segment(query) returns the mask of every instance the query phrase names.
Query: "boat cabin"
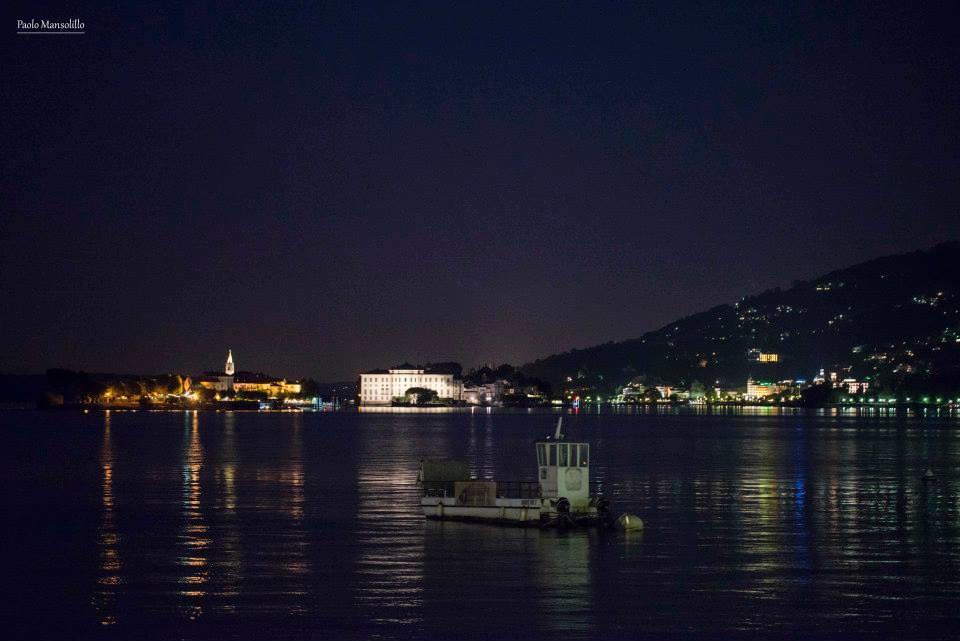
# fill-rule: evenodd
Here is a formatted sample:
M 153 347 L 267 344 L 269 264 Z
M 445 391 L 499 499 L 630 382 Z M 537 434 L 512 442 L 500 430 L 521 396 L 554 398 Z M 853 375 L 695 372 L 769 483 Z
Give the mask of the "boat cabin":
M 589 443 L 578 443 L 561 441 L 537 442 L 538 474 L 541 496 L 545 498 L 554 498 L 565 497 L 569 500 L 574 511 L 585 511 L 590 501 L 589 493 L 590 477 L 589 473 L 590 453 Z
M 562 527 L 584 525 L 600 525 L 610 521 L 609 502 L 601 496 L 590 497 L 590 447 L 588 443 L 564 441 L 561 414 L 554 434 L 535 443 L 538 466 L 538 481 L 502 482 L 469 478 L 469 466 L 464 462 L 440 460 L 422 460 L 417 482 L 423 489 L 421 506 L 426 519 L 456 520 L 543 527 Z

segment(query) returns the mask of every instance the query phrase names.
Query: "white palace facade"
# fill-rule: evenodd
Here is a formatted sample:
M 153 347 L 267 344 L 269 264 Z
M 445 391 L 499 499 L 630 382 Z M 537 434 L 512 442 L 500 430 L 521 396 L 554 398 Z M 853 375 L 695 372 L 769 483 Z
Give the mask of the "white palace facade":
M 418 368 L 411 366 L 403 365 L 393 369 L 375 370 L 360 374 L 360 405 L 390 405 L 394 398 L 403 397 L 410 388 L 425 388 L 435 391 L 440 399 L 461 400 L 463 388 L 462 378 L 448 371 L 434 371 L 428 368 Z

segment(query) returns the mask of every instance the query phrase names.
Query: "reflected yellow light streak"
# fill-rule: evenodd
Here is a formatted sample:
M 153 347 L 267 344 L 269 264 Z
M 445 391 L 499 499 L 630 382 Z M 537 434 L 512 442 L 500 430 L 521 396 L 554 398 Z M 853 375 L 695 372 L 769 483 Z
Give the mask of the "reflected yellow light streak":
M 188 585 L 205 585 L 209 578 L 206 568 L 210 561 L 205 553 L 212 544 L 212 540 L 207 536 L 209 529 L 204 520 L 202 509 L 202 489 L 200 475 L 203 467 L 204 457 L 199 431 L 199 415 L 197 410 L 186 414 L 185 446 L 182 471 L 183 486 L 182 497 L 182 510 L 184 521 L 179 538 L 179 544 L 184 547 L 186 553 L 179 557 L 178 563 L 186 572 L 178 578 L 178 583 Z M 206 595 L 206 589 L 182 590 L 178 594 L 187 601 L 183 607 L 189 618 L 194 621 L 203 614 L 203 601 Z
M 120 538 L 117 531 L 114 496 L 114 473 L 115 459 L 111 431 L 111 413 L 107 410 L 104 414 L 103 434 L 100 457 L 101 479 L 101 520 L 97 536 L 100 560 L 97 584 L 102 588 L 94 592 L 92 602 L 99 615 L 101 625 L 112 625 L 117 623 L 116 608 L 117 588 L 122 582 L 120 574 L 122 566 L 119 548 Z

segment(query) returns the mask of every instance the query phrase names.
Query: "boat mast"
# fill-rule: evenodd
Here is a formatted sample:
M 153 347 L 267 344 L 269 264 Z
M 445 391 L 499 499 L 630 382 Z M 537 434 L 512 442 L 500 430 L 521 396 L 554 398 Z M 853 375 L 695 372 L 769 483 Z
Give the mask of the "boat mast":
M 562 440 L 563 437 L 562 432 L 562 414 L 558 419 L 558 421 L 555 432 L 554 439 L 557 440 Z

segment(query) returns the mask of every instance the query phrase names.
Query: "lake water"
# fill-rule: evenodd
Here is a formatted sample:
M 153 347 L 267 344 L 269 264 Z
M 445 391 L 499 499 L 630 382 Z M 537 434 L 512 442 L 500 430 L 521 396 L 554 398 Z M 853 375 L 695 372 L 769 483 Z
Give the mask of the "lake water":
M 955 639 L 960 616 L 960 424 L 956 419 L 797 415 L 581 414 L 565 418 L 568 436 L 592 442 L 592 473 L 618 511 L 635 512 L 647 523 L 642 535 L 605 531 L 561 532 L 425 521 L 420 514 L 414 473 L 421 457 L 467 458 L 480 478 L 536 480 L 534 440 L 553 431 L 552 414 L 479 412 L 454 414 L 82 413 L 0 412 L 4 638 L 326 638 L 438 639 L 529 638 L 863 638 Z M 921 480 L 928 467 L 936 480 Z

